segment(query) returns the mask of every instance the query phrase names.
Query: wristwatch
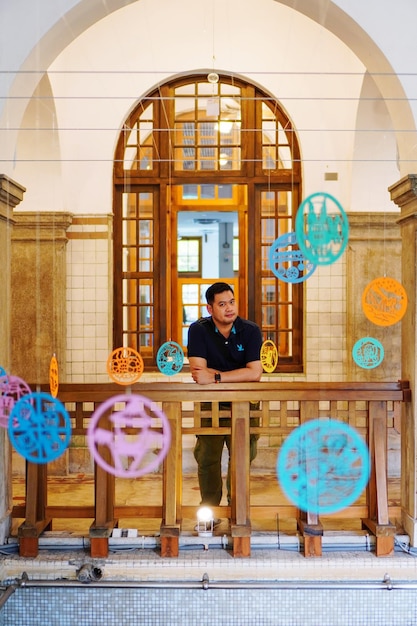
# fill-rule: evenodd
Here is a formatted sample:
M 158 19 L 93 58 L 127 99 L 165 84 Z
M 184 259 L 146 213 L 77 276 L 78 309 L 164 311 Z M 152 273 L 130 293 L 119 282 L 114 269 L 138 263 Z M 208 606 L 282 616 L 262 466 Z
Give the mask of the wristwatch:
M 221 381 L 221 374 L 218 372 L 216 372 L 214 376 L 214 379 L 215 383 L 220 383 Z

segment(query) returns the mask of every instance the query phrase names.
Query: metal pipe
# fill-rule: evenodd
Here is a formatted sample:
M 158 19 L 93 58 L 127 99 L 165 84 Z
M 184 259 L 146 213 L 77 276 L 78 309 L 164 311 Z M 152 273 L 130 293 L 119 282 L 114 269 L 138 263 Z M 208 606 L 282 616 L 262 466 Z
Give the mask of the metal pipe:
M 109 581 L 103 580 L 97 581 L 83 582 L 76 580 L 60 579 L 56 580 L 38 579 L 29 580 L 24 572 L 21 580 L 17 580 L 17 584 L 3 587 L 5 591 L 0 600 L 8 593 L 8 597 L 18 588 L 33 587 L 38 588 L 42 587 L 59 588 L 67 587 L 76 588 L 126 588 L 149 589 L 201 589 L 205 590 L 216 589 L 245 589 L 286 590 L 358 590 L 362 589 L 373 590 L 417 590 L 417 581 L 410 582 L 404 581 L 394 583 L 387 573 L 382 581 L 315 581 L 225 581 L 211 582 L 205 573 L 201 581 Z
M 0 610 L 5 604 L 10 596 L 15 592 L 18 587 L 19 586 L 15 584 L 11 584 L 11 585 L 4 588 L 4 591 L 0 597 Z

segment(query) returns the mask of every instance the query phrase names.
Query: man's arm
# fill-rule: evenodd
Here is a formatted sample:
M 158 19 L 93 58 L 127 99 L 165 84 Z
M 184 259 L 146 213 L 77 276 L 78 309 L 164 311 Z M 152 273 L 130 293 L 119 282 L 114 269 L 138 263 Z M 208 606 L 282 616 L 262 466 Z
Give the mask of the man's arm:
M 247 363 L 245 367 L 229 371 L 221 372 L 221 382 L 257 382 L 261 379 L 262 371 L 261 361 L 258 360 Z M 212 368 L 208 368 L 206 359 L 199 357 L 190 357 L 189 360 L 191 375 L 194 381 L 200 384 L 209 384 L 214 382 L 214 374 L 219 371 Z

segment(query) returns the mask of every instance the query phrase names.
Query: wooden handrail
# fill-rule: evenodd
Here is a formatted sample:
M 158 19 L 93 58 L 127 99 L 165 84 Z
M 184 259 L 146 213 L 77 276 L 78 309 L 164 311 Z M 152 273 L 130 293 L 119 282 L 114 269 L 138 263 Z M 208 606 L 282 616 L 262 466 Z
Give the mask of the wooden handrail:
M 410 401 L 410 389 L 405 381 L 382 383 L 340 383 L 270 382 L 199 385 L 179 382 L 136 383 L 127 392 L 144 396 L 152 401 L 160 403 L 170 423 L 172 435 L 171 447 L 163 465 L 163 499 L 161 507 L 127 507 L 122 517 L 144 517 L 148 511 L 149 517 L 161 515 L 161 555 L 174 556 L 178 554 L 181 519 L 191 509 L 182 505 L 182 435 L 187 434 L 231 432 L 233 451 L 231 460 L 232 496 L 232 507 L 222 507 L 230 518 L 235 556 L 250 556 L 251 512 L 249 485 L 249 433 L 286 435 L 298 424 L 314 417 L 327 416 L 346 421 L 361 432 L 369 444 L 372 468 L 371 479 L 368 486 L 366 507 L 358 506 L 358 516 L 362 518 L 363 524 L 377 536 L 377 555 L 390 553 L 393 549 L 394 530 L 388 518 L 386 451 L 387 439 L 387 418 L 392 418 L 397 424 L 401 402 Z M 45 529 L 50 527 L 53 517 L 70 517 L 68 510 L 59 516 L 59 507 L 49 507 L 47 503 L 47 475 L 46 466 L 28 463 L 25 520 L 18 531 L 21 556 L 36 556 L 38 548 L 38 538 Z M 115 480 L 112 476 L 96 465 L 95 483 L 94 522 L 90 529 L 91 551 L 93 556 L 106 556 L 108 549 L 108 538 L 122 510 L 114 501 Z M 58 398 L 69 407 L 74 434 L 86 434 L 85 421 L 99 404 L 114 396 L 125 394 L 125 388 L 112 384 L 60 384 Z M 288 503 L 282 509 L 297 515 L 299 527 L 303 535 L 306 555 L 317 556 L 321 555 L 321 541 L 322 529 L 318 516 L 299 512 Z M 200 402 L 213 402 L 215 417 L 212 428 L 201 427 Z M 231 428 L 218 427 L 219 402 L 231 402 Z M 250 413 L 260 418 L 261 426 L 249 428 L 249 403 L 261 401 L 261 409 Z M 74 507 L 74 515 L 91 513 L 91 507 Z M 21 506 L 14 511 L 14 516 L 23 511 Z M 46 386 L 34 386 L 30 387 L 47 390 Z

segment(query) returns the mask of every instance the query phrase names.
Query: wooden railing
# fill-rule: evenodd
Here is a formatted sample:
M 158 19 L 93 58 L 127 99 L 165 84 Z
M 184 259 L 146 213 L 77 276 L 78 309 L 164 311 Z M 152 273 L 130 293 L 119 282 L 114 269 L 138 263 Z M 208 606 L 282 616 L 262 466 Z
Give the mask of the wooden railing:
M 297 518 L 298 528 L 304 537 L 304 556 L 321 556 L 323 527 L 317 514 L 300 511 L 292 504 L 251 507 L 249 481 L 249 433 L 285 438 L 295 427 L 313 418 L 328 417 L 348 423 L 362 434 L 370 449 L 371 477 L 366 490 L 366 503 L 350 507 L 340 515 L 363 520 L 361 524 L 376 536 L 376 556 L 393 553 L 395 528 L 389 518 L 387 483 L 387 427 L 400 424 L 401 403 L 411 400 L 407 382 L 401 381 L 397 383 L 242 383 L 200 386 L 186 383 L 138 383 L 129 390 L 160 404 L 170 423 L 172 442 L 163 466 L 162 506 L 115 506 L 115 477 L 95 465 L 95 500 L 93 506 L 47 506 L 48 481 L 46 465 L 27 463 L 26 505 L 13 507 L 13 517 L 25 519 L 18 529 L 20 556 L 37 556 L 40 533 L 51 528 L 53 518 L 93 518 L 94 522 L 90 528 L 91 556 L 104 558 L 108 553 L 108 539 L 119 518 L 139 517 L 160 518 L 161 556 L 178 556 L 181 521 L 185 518 L 196 518 L 196 507 L 184 506 L 182 502 L 182 435 L 187 434 L 231 434 L 232 445 L 231 466 L 232 503 L 230 507 L 218 507 L 214 509 L 215 516 L 230 517 L 234 556 L 250 556 L 251 516 L 274 516 Z M 67 407 L 71 417 L 73 435 L 85 435 L 91 413 L 104 401 L 123 392 L 120 386 L 113 384 L 62 384 L 58 396 Z M 231 402 L 231 428 L 219 427 L 219 402 Z M 204 402 L 212 402 L 212 428 L 202 428 L 203 411 L 200 404 Z M 260 427 L 250 427 L 249 416 L 260 417 Z M 250 412 L 250 403 L 261 401 L 259 410 Z

